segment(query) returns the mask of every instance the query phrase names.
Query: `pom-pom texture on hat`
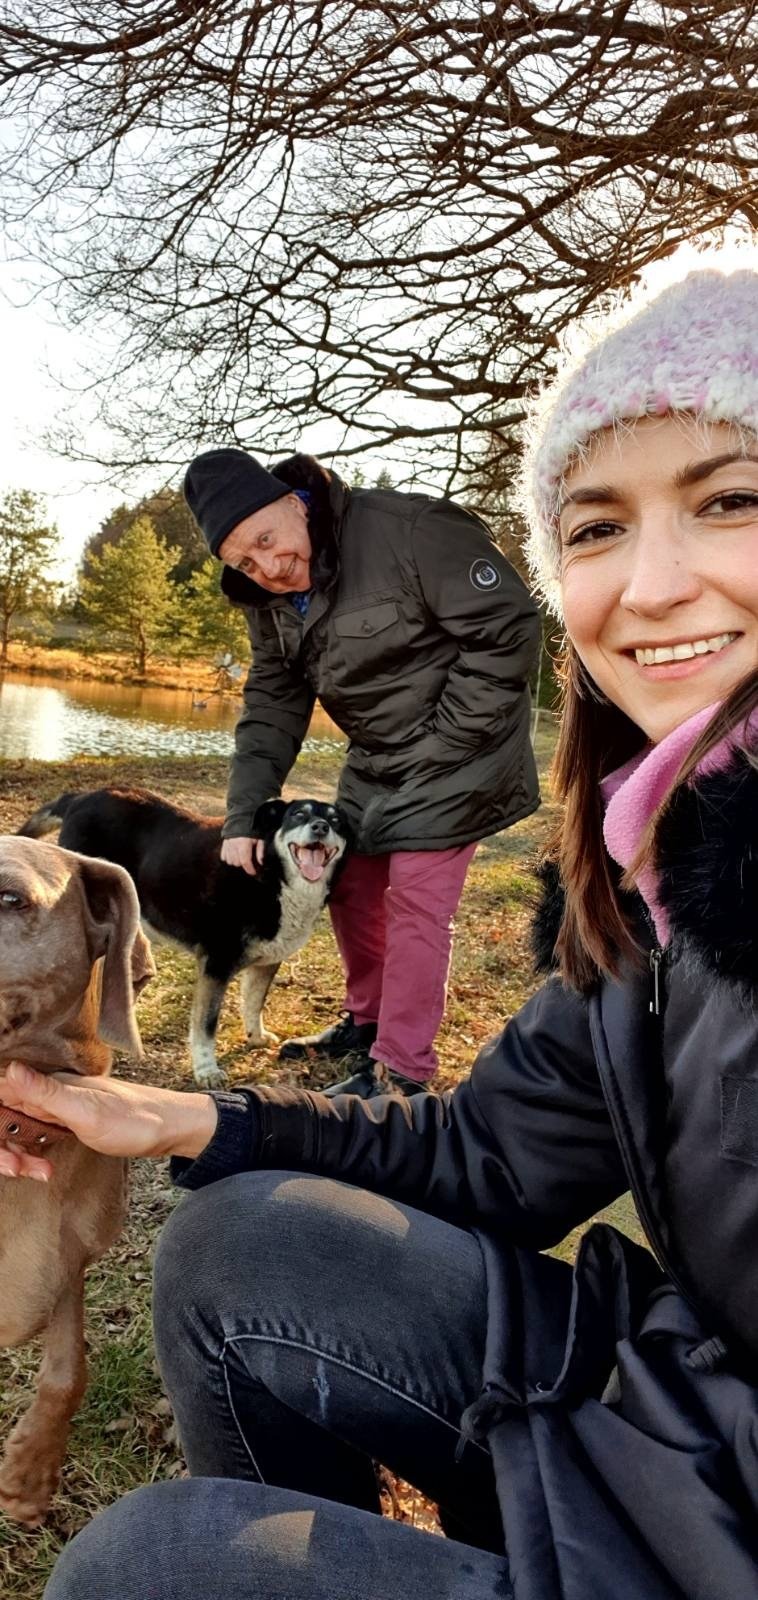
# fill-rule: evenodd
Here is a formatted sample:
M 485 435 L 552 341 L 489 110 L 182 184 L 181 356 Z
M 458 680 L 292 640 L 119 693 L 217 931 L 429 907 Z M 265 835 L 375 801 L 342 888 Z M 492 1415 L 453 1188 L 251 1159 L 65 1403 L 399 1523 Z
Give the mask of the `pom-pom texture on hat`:
M 560 550 L 558 519 L 561 486 L 567 470 L 582 454 L 593 434 L 627 420 L 682 411 L 708 421 L 726 421 L 758 433 L 758 273 L 743 270 L 731 273 L 695 271 L 651 300 L 632 302 L 620 316 L 595 325 L 582 352 L 566 358 L 556 378 L 535 401 L 529 419 L 522 483 L 522 501 L 529 529 L 525 550 L 535 583 L 551 608 L 560 615 Z

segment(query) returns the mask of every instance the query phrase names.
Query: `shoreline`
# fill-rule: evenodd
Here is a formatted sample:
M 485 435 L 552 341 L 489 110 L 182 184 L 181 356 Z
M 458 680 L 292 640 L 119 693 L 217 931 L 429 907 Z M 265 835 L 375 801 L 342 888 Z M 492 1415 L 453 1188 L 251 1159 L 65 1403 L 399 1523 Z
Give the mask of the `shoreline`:
M 191 658 L 179 661 L 155 659 L 150 663 L 144 676 L 137 674 L 127 653 L 112 651 L 82 652 L 69 647 L 55 648 L 18 641 L 11 641 L 5 671 L 88 682 L 112 683 L 130 687 L 149 687 L 182 690 L 188 693 L 199 690 L 224 697 L 240 698 L 243 679 L 234 685 L 219 687 L 217 681 L 219 668 L 205 661 Z

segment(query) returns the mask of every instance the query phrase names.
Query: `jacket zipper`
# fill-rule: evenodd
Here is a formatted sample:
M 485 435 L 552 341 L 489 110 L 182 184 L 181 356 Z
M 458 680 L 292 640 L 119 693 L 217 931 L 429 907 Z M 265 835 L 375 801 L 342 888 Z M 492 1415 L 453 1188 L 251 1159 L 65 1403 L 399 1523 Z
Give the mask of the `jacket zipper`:
M 615 1093 L 608 1103 L 621 1149 L 625 1156 L 625 1165 L 634 1202 L 649 1244 L 661 1268 L 685 1301 L 690 1305 L 694 1304 L 691 1296 L 672 1267 L 660 1237 L 657 1221 L 649 1207 L 644 1185 L 639 1178 L 637 1167 L 636 1151 L 633 1138 L 627 1136 L 624 1116 L 618 1117 Z M 652 979 L 652 989 L 649 1005 L 650 1014 L 660 1018 L 661 988 L 661 968 L 665 953 L 656 945 L 650 952 L 649 962 Z M 608 1076 L 609 1084 L 614 1084 L 614 1075 L 610 1055 L 603 1033 L 604 1052 L 609 1068 Z
M 660 947 L 655 946 L 650 950 L 649 963 L 652 976 L 652 993 L 649 1003 L 649 1012 L 656 1016 L 660 1016 L 660 970 L 663 957 L 663 953 Z
M 649 1210 L 644 1185 L 634 1182 L 631 1186 L 636 1206 L 651 1245 L 660 1264 L 672 1283 L 688 1304 L 693 1304 L 690 1296 L 682 1284 L 673 1268 L 662 1244 L 656 1221 Z M 649 1001 L 649 1013 L 659 1019 L 661 1015 L 661 969 L 664 958 L 664 953 L 660 946 L 656 945 L 650 949 L 649 964 L 652 981 L 652 989 Z M 661 1044 L 661 1070 L 663 1069 Z M 660 1040 L 660 1027 L 658 1031 Z

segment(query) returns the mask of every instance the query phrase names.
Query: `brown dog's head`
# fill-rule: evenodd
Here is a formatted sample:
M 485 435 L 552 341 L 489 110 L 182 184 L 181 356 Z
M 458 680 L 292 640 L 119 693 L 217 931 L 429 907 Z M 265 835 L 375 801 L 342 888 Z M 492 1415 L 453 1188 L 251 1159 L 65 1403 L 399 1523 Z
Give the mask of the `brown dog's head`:
M 54 845 L 14 836 L 0 836 L 0 1059 L 30 1059 L 29 1049 L 43 1056 L 60 1039 L 60 1058 L 49 1060 L 49 1066 L 69 1065 L 64 1040 L 81 1033 L 88 1015 L 99 1039 L 140 1056 L 142 1051 L 133 1008 L 134 996 L 155 971 L 149 945 L 140 930 L 138 901 L 132 881 L 122 868 L 98 859 L 87 858 Z M 92 971 L 101 959 L 98 1005 L 97 977 Z

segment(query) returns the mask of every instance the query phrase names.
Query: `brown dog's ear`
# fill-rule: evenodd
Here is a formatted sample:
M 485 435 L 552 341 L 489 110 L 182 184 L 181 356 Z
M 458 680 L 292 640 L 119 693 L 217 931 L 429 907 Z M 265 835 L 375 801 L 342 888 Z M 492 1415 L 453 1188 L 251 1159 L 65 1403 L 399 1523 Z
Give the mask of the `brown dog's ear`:
M 123 868 L 100 859 L 77 855 L 88 914 L 88 930 L 93 960 L 103 956 L 98 1034 L 107 1042 L 141 1058 L 143 1051 L 134 1013 L 134 999 L 156 970 L 150 946 L 141 929 L 139 904 L 132 879 Z

